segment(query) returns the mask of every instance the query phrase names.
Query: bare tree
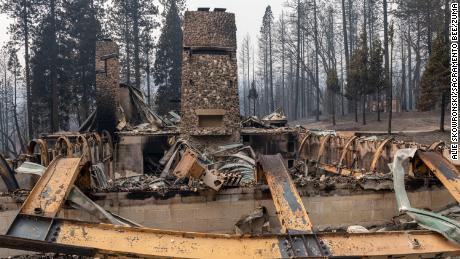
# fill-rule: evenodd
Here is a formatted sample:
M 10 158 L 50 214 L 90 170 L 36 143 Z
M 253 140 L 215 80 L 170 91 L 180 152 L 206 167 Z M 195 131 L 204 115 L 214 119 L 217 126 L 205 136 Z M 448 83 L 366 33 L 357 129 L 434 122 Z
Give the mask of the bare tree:
M 16 130 L 17 137 L 19 141 L 21 152 L 25 152 L 25 143 L 20 128 L 18 116 L 18 107 L 17 109 L 18 103 L 17 101 L 18 97 L 18 92 L 19 82 L 22 78 L 21 77 L 21 65 L 18 59 L 17 55 L 17 51 L 14 47 L 10 46 L 8 54 L 9 55 L 8 66 L 8 71 L 12 74 L 13 78 L 14 91 L 13 106 L 13 113 L 14 123 Z
M 389 135 L 390 135 L 392 131 L 391 127 L 392 117 L 392 88 L 390 84 L 390 74 L 389 69 L 390 71 L 389 56 L 389 48 L 388 43 L 389 45 L 388 32 L 388 23 L 387 4 L 387 0 L 383 0 L 383 7 L 384 29 L 384 46 L 385 68 L 385 84 L 388 90 L 387 91 L 387 107 L 389 115 L 388 122 L 388 129 L 387 131 Z
M 316 120 L 319 121 L 320 109 L 320 98 L 319 79 L 319 66 L 318 62 L 319 58 L 319 51 L 318 32 L 317 11 L 317 9 L 316 0 L 314 0 L 314 32 L 315 52 L 315 77 L 316 97 Z

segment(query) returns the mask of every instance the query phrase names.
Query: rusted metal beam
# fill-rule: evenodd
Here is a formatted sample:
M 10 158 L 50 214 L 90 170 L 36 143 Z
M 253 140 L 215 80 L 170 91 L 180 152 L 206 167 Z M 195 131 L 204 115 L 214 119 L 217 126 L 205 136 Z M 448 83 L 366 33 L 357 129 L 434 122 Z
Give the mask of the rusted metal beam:
M 443 141 L 435 141 L 437 142 L 433 142 L 428 148 L 428 151 L 436 151 L 444 146 L 445 146 L 445 142 Z
M 349 176 L 357 178 L 362 177 L 363 173 L 358 170 L 351 169 L 347 168 L 341 168 L 333 165 L 322 163 L 316 163 L 315 166 L 316 168 L 321 169 L 325 171 L 330 173 L 339 174 L 345 176 Z
M 371 172 L 376 172 L 378 162 L 385 148 L 393 139 L 394 138 L 390 137 L 381 142 L 379 146 L 374 154 L 369 170 Z
M 103 153 L 103 148 L 102 137 L 96 132 L 95 132 L 91 134 L 90 139 L 92 143 L 94 143 L 95 144 L 90 146 L 91 151 L 91 155 L 93 163 L 99 162 L 103 160 L 104 152 Z
M 432 151 L 425 152 L 418 150 L 416 155 L 432 172 L 441 182 L 455 199 L 460 203 L 460 173 L 458 169 L 454 165 L 444 158 L 442 154 Z
M 305 209 L 284 165 L 281 156 L 261 156 L 259 166 L 266 176 L 283 229 L 286 234 L 263 236 L 248 236 L 190 233 L 89 223 L 55 218 L 65 196 L 54 187 L 58 186 L 63 193 L 70 189 L 68 184 L 73 176 L 65 177 L 66 173 L 55 168 L 64 160 L 70 163 L 74 158 L 56 158 L 23 205 L 21 212 L 13 223 L 6 235 L 0 237 L 0 247 L 12 248 L 43 252 L 53 252 L 93 256 L 116 256 L 190 258 L 290 258 L 295 257 L 310 258 L 323 258 L 327 256 L 372 256 L 436 254 L 460 254 L 460 248 L 437 234 L 430 232 L 382 232 L 362 234 L 340 234 L 334 233 L 314 235 L 311 231 L 311 224 Z M 36 206 L 36 200 L 53 206 L 45 206 L 38 216 L 37 210 L 29 211 Z M 77 163 L 72 161 L 71 172 L 76 175 L 80 170 L 76 168 Z M 57 178 L 54 183 L 51 178 Z
M 187 149 L 184 153 L 181 159 L 173 171 L 173 175 L 174 175 L 179 178 L 193 177 L 194 178 L 199 179 L 204 172 L 205 172 L 205 168 L 199 164 L 198 159 L 198 154 L 194 152 L 189 149 Z
M 326 149 L 326 143 L 330 140 L 331 136 L 330 134 L 325 136 L 324 136 L 321 142 L 319 151 L 317 157 L 316 162 L 321 162 L 321 158 L 322 158 L 324 153 Z
M 78 148 L 79 154 L 83 159 L 85 161 L 91 161 L 91 153 L 89 145 L 87 138 L 83 135 L 79 135 L 81 136 L 78 136 L 76 141 L 76 145 Z
M 72 157 L 73 153 L 73 144 L 70 142 L 69 138 L 64 135 L 58 138 L 55 145 L 55 152 L 56 152 L 55 156 L 62 155 L 63 155 L 62 152 L 64 149 L 65 146 L 65 152 L 66 152 L 65 156 L 70 157 Z
M 117 256 L 128 255 L 135 257 L 194 258 L 277 258 L 288 257 L 286 248 L 285 250 L 286 256 L 282 256 L 283 246 L 288 245 L 275 236 L 263 237 L 246 237 L 231 235 L 188 233 L 139 228 L 124 227 L 104 224 L 97 224 L 66 220 L 54 220 L 40 237 L 32 238 L 0 236 L 0 246 L 4 247 L 26 249 L 35 251 L 83 254 L 93 257 L 107 255 Z
M 35 186 L 23 204 L 20 212 L 21 214 L 40 215 L 52 218 L 56 216 L 78 175 L 84 162 L 84 158 L 66 158 L 58 157 L 53 160 Z
M 35 140 L 31 140 L 28 145 L 28 155 L 33 156 L 35 147 L 38 145 L 40 152 L 41 161 L 41 165 L 46 166 L 44 167 L 48 166 L 50 161 L 48 153 L 48 147 L 46 141 L 45 141 L 41 139 L 33 139 Z
M 338 162 L 338 166 L 341 167 L 345 166 L 344 165 L 343 163 L 344 163 L 346 156 L 350 147 L 354 142 L 357 138 L 357 136 L 352 136 L 345 145 L 342 152 L 340 159 Z
M 218 170 L 208 170 L 205 166 L 201 164 L 198 154 L 188 147 L 177 164 L 177 165 L 173 171 L 173 175 L 180 179 L 184 178 L 188 178 L 201 179 L 205 185 L 217 191 L 222 187 L 225 181 L 224 177 L 219 174 Z
M 308 132 L 301 142 L 297 151 L 297 156 L 300 156 L 301 152 L 302 152 L 305 145 L 311 136 L 313 134 L 310 132 Z
M 408 231 L 406 232 L 386 232 L 360 233 L 336 233 L 318 234 L 320 240 L 327 244 L 331 252 L 332 256 L 343 257 L 356 257 L 363 258 L 388 256 L 393 259 L 393 256 L 425 255 L 422 258 L 433 258 L 436 256 L 443 258 L 448 255 L 460 255 L 460 246 L 449 241 L 440 235 L 433 232 L 425 231 Z
M 258 169 L 262 171 L 266 179 L 271 192 L 273 201 L 282 227 L 282 232 L 287 233 L 312 233 L 312 223 L 294 184 L 284 164 L 283 159 L 280 154 L 276 155 L 266 155 L 260 156 L 258 163 L 259 164 Z
M 294 240 L 311 237 L 307 235 L 285 235 L 247 236 L 220 234 L 177 232 L 144 228 L 135 228 L 102 224 L 89 223 L 59 219 L 55 219 L 39 238 L 27 238 L 11 236 L 0 236 L 0 247 L 43 252 L 53 252 L 95 257 L 112 256 L 183 258 L 308 258 L 308 255 L 295 251 Z M 330 233 L 318 234 L 317 238 L 322 246 L 330 249 L 325 252 L 326 256 L 335 257 L 356 257 L 420 255 L 432 255 L 443 256 L 460 254 L 460 247 L 448 241 L 440 235 L 429 231 L 408 231 L 406 232 L 343 233 Z M 320 258 L 323 256 L 310 256 L 316 258 Z

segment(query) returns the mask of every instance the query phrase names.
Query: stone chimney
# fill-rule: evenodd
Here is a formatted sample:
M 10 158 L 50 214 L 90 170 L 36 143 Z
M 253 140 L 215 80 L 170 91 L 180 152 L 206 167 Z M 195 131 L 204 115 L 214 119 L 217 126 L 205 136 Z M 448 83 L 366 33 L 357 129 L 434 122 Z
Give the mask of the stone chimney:
M 192 143 L 204 145 L 217 145 L 235 143 L 240 142 L 240 118 L 237 75 L 237 58 L 236 53 L 237 49 L 235 15 L 227 12 L 223 9 L 216 9 L 210 12 L 208 8 L 199 8 L 198 11 L 185 11 L 183 42 L 182 80 L 181 95 L 181 136 L 192 141 Z
M 107 39 L 102 41 L 97 42 L 96 49 L 96 86 L 97 116 L 96 120 L 98 125 L 98 131 L 107 130 L 111 133 L 115 131 L 118 123 L 117 116 L 117 110 L 120 102 L 119 95 L 119 48 L 117 44 L 110 39 Z

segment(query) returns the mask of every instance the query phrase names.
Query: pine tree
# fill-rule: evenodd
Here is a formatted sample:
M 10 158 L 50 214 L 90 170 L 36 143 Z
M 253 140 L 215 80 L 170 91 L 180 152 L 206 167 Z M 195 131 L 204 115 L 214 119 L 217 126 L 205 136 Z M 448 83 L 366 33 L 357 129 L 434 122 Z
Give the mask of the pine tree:
M 180 13 L 176 0 L 168 0 L 165 4 L 166 15 L 165 20 L 157 46 L 156 54 L 156 58 L 153 69 L 154 82 L 158 89 L 155 101 L 159 114 L 165 114 L 172 110 L 179 110 L 178 100 L 180 99 L 181 75 L 182 53 L 182 34 Z
M 94 60 L 96 45 L 96 41 L 101 38 L 101 25 L 99 19 L 102 9 L 103 0 L 76 0 L 69 1 L 65 7 L 65 14 L 68 26 L 66 26 L 66 33 L 70 41 L 68 47 L 72 48 L 75 55 L 71 56 L 69 61 L 71 65 L 70 69 L 75 73 L 69 75 L 73 85 L 75 97 L 75 104 L 77 108 L 76 112 L 79 123 L 82 123 L 90 114 L 94 108 L 95 84 L 96 77 Z
M 388 44 L 389 44 L 388 21 L 388 5 L 387 0 L 383 0 L 383 16 L 384 38 L 384 45 L 385 75 L 385 86 L 387 89 L 387 109 L 389 114 L 388 119 L 388 126 L 387 131 L 388 135 L 391 135 L 392 129 L 392 86 L 390 82 L 391 81 L 390 76 L 390 67 L 389 48 Z
M 108 21 L 108 29 L 111 35 L 117 42 L 120 46 L 120 50 L 121 60 L 120 64 L 121 66 L 121 80 L 126 82 L 126 83 L 130 84 L 132 80 L 131 76 L 132 70 L 132 43 L 133 27 L 132 20 L 130 17 L 130 1 L 118 0 L 114 0 L 109 14 Z
M 426 68 L 422 76 L 421 85 L 421 95 L 418 104 L 418 109 L 424 111 L 433 110 L 441 100 L 441 117 L 440 130 L 444 132 L 444 118 L 443 113 L 447 105 L 446 100 L 449 94 L 450 70 L 450 52 L 449 45 L 446 41 L 444 36 L 440 32 L 434 42 L 433 51 L 429 58 Z
M 368 83 L 368 55 L 367 38 L 366 33 L 364 30 L 361 34 L 361 39 L 359 43 L 358 48 L 354 51 L 350 61 L 350 67 L 349 78 L 346 90 L 347 98 L 352 101 L 354 101 L 355 115 L 355 120 L 357 123 L 358 111 L 358 103 L 360 99 L 362 100 L 363 124 L 365 124 L 365 112 L 366 96 L 370 93 L 370 89 Z
M 31 68 L 31 80 L 32 112 L 33 122 L 32 120 L 33 127 L 35 132 L 49 132 L 50 130 L 49 122 L 51 121 L 50 113 L 51 107 L 48 105 L 51 104 L 51 78 L 50 73 L 51 53 L 50 44 L 51 34 L 55 32 L 50 28 L 48 20 L 44 19 L 39 23 L 37 33 L 32 45 Z
M 116 37 L 117 41 L 121 43 L 122 65 L 123 65 L 122 70 L 124 74 L 124 78 L 127 83 L 133 82 L 136 87 L 140 89 L 141 83 L 141 70 L 143 66 L 141 55 L 141 51 L 144 44 L 142 35 L 146 27 L 150 27 L 155 23 L 154 18 L 158 13 L 158 9 L 153 1 L 147 1 L 133 0 L 129 1 L 123 0 L 113 0 L 109 19 L 111 34 Z M 134 80 L 132 80 L 132 73 L 134 73 Z
M 61 130 L 70 130 L 72 126 L 76 127 L 87 118 L 94 103 L 95 81 L 95 74 L 94 59 L 96 42 L 101 36 L 100 16 L 103 0 L 74 0 L 70 1 L 51 1 L 41 7 L 41 20 L 37 28 L 39 28 L 33 42 L 31 65 L 31 70 L 34 124 L 34 128 L 39 132 L 45 132 Z
M 8 50 L 8 57 L 9 55 L 8 64 L 8 69 L 11 74 L 13 78 L 13 112 L 14 124 L 17 136 L 20 144 L 21 152 L 25 152 L 25 143 L 20 127 L 18 116 L 18 91 L 19 83 L 22 79 L 21 71 L 22 67 L 20 63 L 17 55 L 18 49 L 15 48 L 14 45 L 9 45 Z
M 385 86 L 384 76 L 383 59 L 383 50 L 381 40 L 377 39 L 372 43 L 372 47 L 370 51 L 369 66 L 369 82 L 371 82 L 373 87 L 377 94 L 377 120 L 380 121 L 380 101 L 382 92 Z
M 335 114 L 335 98 L 336 94 L 340 92 L 340 88 L 338 79 L 337 72 L 335 69 L 331 69 L 327 71 L 327 82 L 326 80 L 327 89 L 330 95 L 330 101 L 331 109 L 332 121 L 334 126 L 336 125 Z

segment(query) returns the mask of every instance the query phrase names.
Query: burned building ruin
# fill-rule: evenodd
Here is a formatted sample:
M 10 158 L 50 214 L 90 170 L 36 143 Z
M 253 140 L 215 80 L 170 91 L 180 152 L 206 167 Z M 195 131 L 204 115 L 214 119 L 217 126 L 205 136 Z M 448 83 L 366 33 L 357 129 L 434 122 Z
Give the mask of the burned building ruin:
M 251 117 L 240 121 L 237 76 L 235 15 L 222 9 L 201 8 L 185 14 L 181 116 L 172 113 L 172 117 L 159 117 L 145 103 L 142 91 L 119 81 L 118 46 L 114 41 L 104 40 L 97 44 L 96 64 L 97 74 L 97 109 L 77 132 L 45 133 L 29 143 L 27 152 L 14 160 L 6 160 L 0 155 L 0 226 L 0 256 L 17 256 L 32 251 L 97 257 L 230 258 L 389 258 L 441 258 L 460 254 L 460 226 L 459 222 L 460 180 L 459 164 L 449 159 L 449 149 L 442 141 L 428 145 L 398 141 L 388 136 L 370 136 L 355 132 L 340 132 L 286 126 L 282 116 L 276 116 L 275 124 Z

